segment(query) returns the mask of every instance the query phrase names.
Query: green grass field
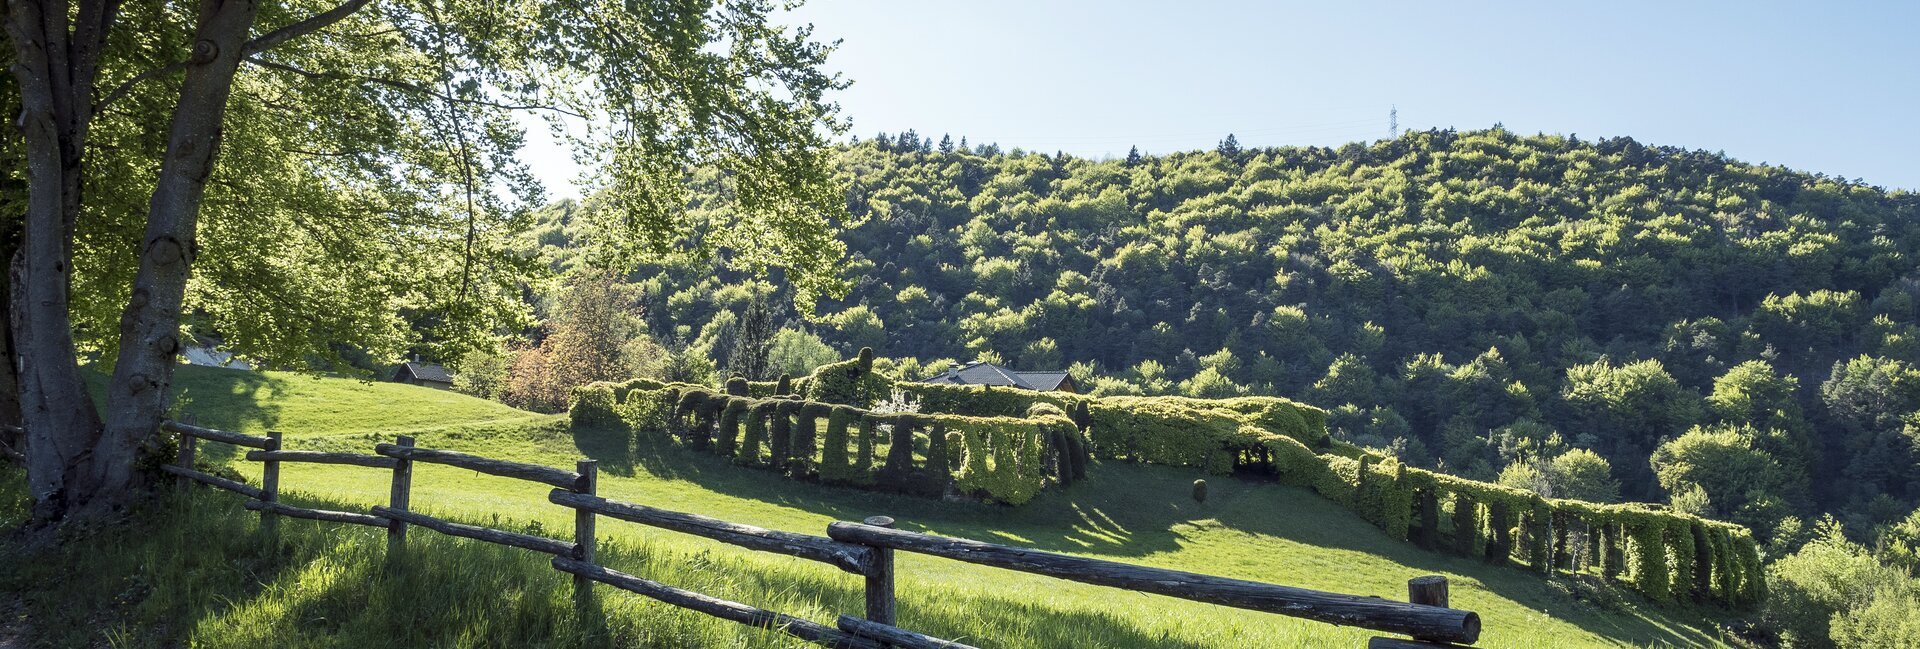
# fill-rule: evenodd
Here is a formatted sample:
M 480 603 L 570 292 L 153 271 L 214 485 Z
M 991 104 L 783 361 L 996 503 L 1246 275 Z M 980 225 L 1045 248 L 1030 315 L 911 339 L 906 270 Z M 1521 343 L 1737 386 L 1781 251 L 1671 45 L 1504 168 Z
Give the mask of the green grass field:
M 366 451 L 397 434 L 414 434 L 420 445 L 564 467 L 585 456 L 600 460 L 603 496 L 790 531 L 823 534 L 828 522 L 884 514 L 899 519 L 903 528 L 1149 565 L 1340 592 L 1405 599 L 1404 581 L 1428 573 L 1451 577 L 1453 604 L 1483 616 L 1483 647 L 1717 646 L 1713 609 L 1661 609 L 1620 591 L 1422 551 L 1390 539 L 1357 517 L 1305 490 L 1231 478 L 1214 479 L 1205 505 L 1190 500 L 1191 470 L 1096 462 L 1086 481 L 1015 508 L 933 500 L 798 483 L 666 444 L 608 431 L 570 431 L 563 417 L 533 414 L 422 387 L 183 367 L 184 413 L 198 424 L 243 432 L 285 431 L 289 448 Z M 383 568 L 383 531 L 299 520 L 283 520 L 279 544 L 263 539 L 237 496 L 210 492 L 156 503 L 134 526 L 82 539 L 66 550 L 5 559 L 20 568 L 0 577 L 0 586 L 23 594 L 37 628 L 61 629 L 48 643 L 105 646 L 168 646 L 176 638 L 200 647 L 465 646 L 796 646 L 780 634 L 733 625 L 602 587 L 602 619 L 579 620 L 571 608 L 569 580 L 532 553 L 441 537 L 419 529 L 405 569 Z M 902 553 L 898 565 L 901 626 L 986 647 L 1362 647 L 1370 633 L 1277 616 L 1067 582 Z M 829 623 L 834 614 L 861 611 L 860 579 L 829 567 L 606 519 L 601 562 L 625 572 Z M 546 487 L 439 466 L 416 465 L 414 508 L 458 519 L 567 537 L 572 514 L 545 501 Z M 361 511 L 387 499 L 388 475 L 375 469 L 291 464 L 282 468 L 286 500 Z M 20 476 L 15 471 L 3 480 L 7 523 L 21 516 Z M 202 461 L 228 462 L 236 455 L 218 444 L 203 443 Z M 234 461 L 241 474 L 257 480 L 258 466 Z

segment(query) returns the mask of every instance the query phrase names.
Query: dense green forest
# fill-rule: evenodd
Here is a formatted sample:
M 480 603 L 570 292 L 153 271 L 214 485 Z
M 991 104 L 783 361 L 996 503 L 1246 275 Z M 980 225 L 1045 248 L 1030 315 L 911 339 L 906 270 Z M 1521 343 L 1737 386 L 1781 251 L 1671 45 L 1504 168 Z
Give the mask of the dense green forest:
M 1861 531 L 1905 517 L 1920 494 L 1915 435 L 1920 433 L 1920 338 L 1913 325 L 1920 312 L 1920 197 L 1851 181 L 1620 138 L 1589 141 L 1570 136 L 1523 136 L 1498 128 L 1474 132 L 1430 131 L 1336 148 L 1241 149 L 1229 138 L 1215 150 L 1094 160 L 905 134 L 877 136 L 843 147 L 836 164 L 854 222 L 846 225 L 845 297 L 795 308 L 777 274 L 770 285 L 705 262 L 663 260 L 617 278 L 534 291 L 547 323 L 532 339 L 564 329 L 570 295 L 616 296 L 614 312 L 585 314 L 635 361 L 585 374 L 779 374 L 873 346 L 909 379 L 939 371 L 951 360 L 994 359 L 1024 370 L 1069 367 L 1084 388 L 1103 394 L 1284 395 L 1333 409 L 1337 434 L 1419 465 L 1572 497 L 1653 501 L 1752 526 L 1760 537 L 1799 544 L 1824 512 Z M 584 268 L 592 250 L 573 245 L 593 200 L 545 207 L 527 245 L 561 271 Z M 463 358 L 497 392 L 515 358 Z

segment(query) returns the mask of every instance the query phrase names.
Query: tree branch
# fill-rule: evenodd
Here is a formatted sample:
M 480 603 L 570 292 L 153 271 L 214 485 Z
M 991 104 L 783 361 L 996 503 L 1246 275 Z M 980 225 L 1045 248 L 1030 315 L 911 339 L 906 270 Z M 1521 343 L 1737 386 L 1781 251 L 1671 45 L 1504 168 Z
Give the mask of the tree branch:
M 248 58 L 277 46 L 285 42 L 331 25 L 343 19 L 369 4 L 370 0 L 348 0 L 334 8 L 281 28 L 246 42 L 243 47 L 241 57 Z
M 516 111 L 550 111 L 586 120 L 586 115 L 557 106 L 538 104 L 509 104 L 483 100 L 454 97 L 428 87 L 410 82 L 378 77 L 335 72 L 312 71 L 291 65 L 267 60 L 253 56 L 245 61 L 263 67 L 291 73 L 313 79 L 319 79 L 373 83 L 424 95 L 441 100 Z
M 182 61 L 145 71 L 116 86 L 110 93 L 94 105 L 93 110 L 97 113 L 103 111 L 110 104 L 126 95 L 138 84 L 145 81 L 183 70 L 187 67 L 188 62 Z
M 248 58 L 298 37 L 318 30 L 341 20 L 367 5 L 372 0 L 348 0 L 332 9 L 278 29 L 246 42 L 242 48 L 242 58 Z M 139 83 L 183 70 L 193 62 L 189 60 L 175 62 L 143 72 L 118 85 L 93 107 L 94 112 L 100 112 L 115 101 L 125 96 Z

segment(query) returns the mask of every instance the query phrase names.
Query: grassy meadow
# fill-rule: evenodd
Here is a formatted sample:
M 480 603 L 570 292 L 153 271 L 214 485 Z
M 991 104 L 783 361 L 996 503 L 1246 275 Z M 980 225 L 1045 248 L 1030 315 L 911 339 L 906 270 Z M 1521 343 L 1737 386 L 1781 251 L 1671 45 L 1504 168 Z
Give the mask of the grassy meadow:
M 605 430 L 570 430 L 564 417 L 526 413 L 481 400 L 412 386 L 184 367 L 182 415 L 201 425 L 250 433 L 282 429 L 289 448 L 366 451 L 397 434 L 414 434 L 421 445 L 568 468 L 582 456 L 599 460 L 603 496 L 795 532 L 823 534 L 827 523 L 885 513 L 909 529 L 1149 565 L 1333 591 L 1405 599 L 1405 580 L 1426 573 L 1451 577 L 1453 604 L 1483 616 L 1483 647 L 1719 646 L 1711 609 L 1660 609 L 1620 590 L 1417 550 L 1305 490 L 1231 478 L 1213 479 L 1204 505 L 1189 498 L 1194 471 L 1108 462 L 1091 465 L 1088 480 L 1018 508 L 941 501 L 798 483 L 663 443 Z M 603 586 L 598 616 L 582 620 L 571 607 L 569 578 L 532 553 L 412 531 L 407 561 L 387 565 L 383 530 L 297 520 L 283 520 L 278 540 L 264 537 L 236 495 L 201 490 L 188 497 L 170 496 L 135 514 L 138 524 L 88 535 L 60 551 L 9 550 L 0 590 L 19 594 L 41 642 L 54 646 L 195 647 L 521 646 L 748 647 L 800 646 L 782 635 L 704 617 Z M 899 620 L 904 627 L 985 647 L 1352 647 L 1364 645 L 1367 632 L 1273 615 L 1090 586 L 903 553 L 898 558 Z M 601 523 L 601 562 L 621 571 L 823 622 L 861 609 L 860 578 L 818 564 L 742 550 L 707 540 L 607 519 Z M 470 522 L 568 537 L 572 514 L 544 500 L 548 488 L 441 466 L 415 465 L 414 508 Z M 287 464 L 281 482 L 286 501 L 354 511 L 386 502 L 388 473 L 359 467 Z M 23 476 L 9 469 L 0 480 L 0 523 L 14 524 L 24 514 Z M 237 453 L 203 442 L 202 461 L 230 462 Z M 232 461 L 233 469 L 257 481 L 258 465 Z

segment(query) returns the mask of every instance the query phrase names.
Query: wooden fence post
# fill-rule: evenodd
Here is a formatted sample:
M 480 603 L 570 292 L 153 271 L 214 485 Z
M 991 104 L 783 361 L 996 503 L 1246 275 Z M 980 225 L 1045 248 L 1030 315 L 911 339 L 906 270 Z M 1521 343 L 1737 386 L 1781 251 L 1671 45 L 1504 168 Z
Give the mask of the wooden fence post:
M 184 469 L 195 470 L 197 438 L 185 433 L 179 433 L 178 451 L 175 464 Z M 177 488 L 182 493 L 188 493 L 193 481 L 185 476 L 176 477 Z
M 410 507 L 411 459 L 397 459 L 393 470 L 389 508 L 406 512 Z M 389 519 L 388 536 L 388 555 L 390 559 L 396 558 L 404 549 L 405 539 L 407 531 L 407 523 L 397 519 Z M 395 446 L 411 448 L 415 443 L 413 436 L 401 435 L 396 438 Z
M 1414 604 L 1418 604 L 1441 607 L 1449 607 L 1449 590 L 1447 578 L 1443 576 L 1424 576 L 1411 579 L 1408 583 L 1409 601 Z
M 267 503 L 277 503 L 280 466 L 279 460 L 265 460 L 263 469 L 261 501 Z M 278 523 L 277 515 L 269 507 L 261 511 L 261 527 L 270 534 L 277 533 Z M 281 451 L 283 435 L 282 431 L 269 431 L 267 435 L 268 440 L 265 451 Z
M 865 579 L 866 619 L 888 625 L 895 625 L 896 611 L 894 592 L 894 549 L 871 545 L 874 551 L 872 566 Z M 874 516 L 865 519 L 864 523 L 875 527 L 894 528 L 897 522 L 888 516 Z
M 588 564 L 595 564 L 595 514 L 590 510 L 583 508 L 575 508 L 575 540 L 577 551 L 576 559 Z M 597 460 L 586 459 L 577 461 L 576 470 L 581 476 L 574 491 L 586 495 L 597 495 Z M 583 614 L 591 608 L 593 579 L 577 574 L 573 577 L 576 605 Z
M 1443 576 L 1422 576 L 1408 580 L 1409 603 L 1449 608 L 1449 591 L 1447 578 Z M 1431 644 L 1427 641 L 1439 642 L 1437 640 L 1415 636 L 1415 642 L 1409 642 L 1388 638 L 1373 638 L 1369 644 L 1369 649 L 1398 649 L 1402 647 L 1418 647 L 1451 646 Z

